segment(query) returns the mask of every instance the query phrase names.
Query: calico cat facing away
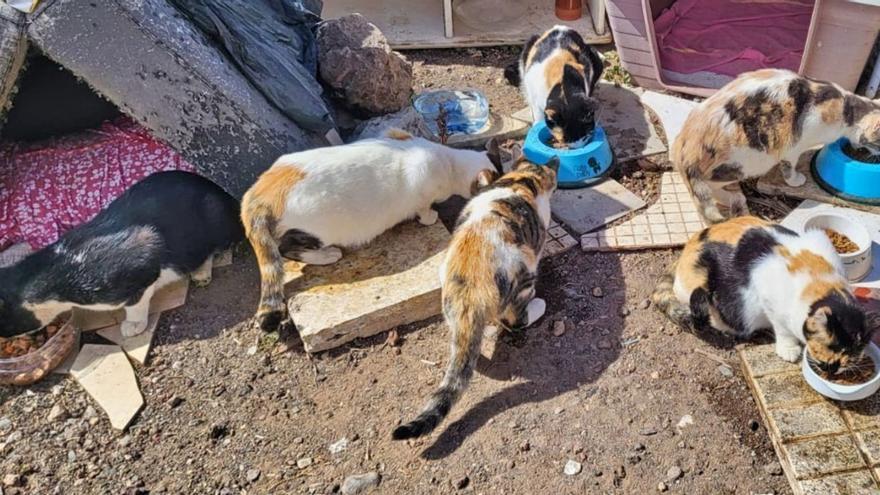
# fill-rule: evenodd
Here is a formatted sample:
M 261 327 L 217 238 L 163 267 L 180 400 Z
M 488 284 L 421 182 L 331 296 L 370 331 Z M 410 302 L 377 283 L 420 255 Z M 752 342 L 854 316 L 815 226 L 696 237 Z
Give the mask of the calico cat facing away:
M 432 225 L 439 217 L 431 205 L 457 194 L 468 199 L 479 176 L 490 177 L 502 169 L 497 143 L 493 140 L 488 145 L 488 153 L 450 148 L 392 128 L 381 139 L 367 139 L 344 145 L 310 150 L 281 156 L 256 182 L 242 198 L 242 218 L 246 233 L 258 260 L 261 276 L 261 300 L 256 316 L 259 326 L 266 331 L 274 331 L 286 320 L 287 312 L 283 294 L 283 258 L 319 265 L 334 263 L 343 257 L 340 247 L 355 247 L 365 244 L 395 225 L 416 215 L 423 225 Z
M 239 202 L 210 180 L 188 172 L 168 171 L 153 174 L 135 184 L 114 200 L 93 219 L 67 232 L 56 242 L 30 255 L 18 263 L 0 270 L 0 336 L 7 337 L 41 328 L 62 313 L 75 307 L 96 310 L 124 309 L 126 316 L 121 325 L 121 333 L 127 337 L 141 333 L 147 325 L 150 300 L 155 291 L 174 281 L 191 274 L 197 285 L 210 283 L 213 255 L 245 238 L 239 219 Z
M 845 368 L 850 360 L 860 355 L 874 331 L 880 328 L 880 317 L 874 313 L 866 314 L 853 297 L 839 257 L 823 230 L 812 230 L 800 235 L 781 226 L 755 217 L 739 217 L 709 227 L 690 239 L 672 270 L 661 279 L 652 297 L 655 306 L 677 324 L 697 330 L 712 329 L 727 332 L 739 337 L 747 337 L 757 330 L 772 329 L 776 338 L 775 351 L 784 360 L 797 362 L 804 344 L 820 369 L 829 373 Z
M 550 198 L 556 187 L 556 176 L 559 164 L 558 158 L 554 158 L 543 167 L 520 158 L 511 171 L 493 183 L 485 183 L 482 191 L 467 204 L 458 221 L 441 270 L 442 310 L 451 334 L 451 354 L 443 381 L 421 413 L 414 420 L 395 429 L 392 435 L 397 440 L 417 437 L 431 432 L 447 414 L 463 392 L 472 376 L 484 330 L 489 325 L 499 325 L 502 329 L 517 330 L 529 326 L 544 314 L 545 301 L 534 297 L 537 271 L 550 220 Z
M 671 150 L 670 159 L 685 179 L 697 200 L 700 212 L 709 223 L 721 222 L 726 218 L 748 214 L 746 201 L 739 184 L 741 180 L 766 174 L 777 164 L 781 165 L 785 181 L 792 186 L 802 186 L 807 179 L 795 169 L 800 155 L 811 148 L 827 144 L 845 136 L 853 144 L 880 153 L 880 100 L 873 101 L 845 90 L 833 83 L 812 80 L 787 70 L 767 69 L 742 74 L 692 110 Z
M 596 125 L 597 102 L 591 96 L 603 70 L 603 59 L 597 51 L 585 43 L 582 37 L 574 30 L 565 26 L 557 25 L 541 35 L 535 35 L 526 42 L 518 62 L 505 68 L 505 76 L 509 83 L 520 88 L 531 110 L 534 122 L 544 119 L 556 142 L 563 143 L 571 148 L 578 148 L 586 144 Z

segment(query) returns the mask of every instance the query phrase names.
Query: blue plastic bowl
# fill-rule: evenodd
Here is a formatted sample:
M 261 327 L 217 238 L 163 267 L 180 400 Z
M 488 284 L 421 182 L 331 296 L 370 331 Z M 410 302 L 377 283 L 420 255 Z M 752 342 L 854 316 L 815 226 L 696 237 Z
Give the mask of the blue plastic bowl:
M 589 142 L 581 148 L 575 149 L 556 149 L 547 144 L 551 139 L 551 134 L 544 121 L 540 120 L 532 126 L 526 137 L 523 149 L 524 157 L 535 164 L 544 165 L 555 155 L 561 160 L 558 175 L 558 188 L 582 188 L 603 180 L 613 167 L 614 157 L 603 128 L 597 125 Z
M 843 152 L 843 147 L 848 143 L 847 139 L 843 138 L 827 146 L 814 156 L 811 168 L 814 178 L 819 185 L 831 193 L 850 201 L 876 205 L 880 205 L 880 164 L 872 164 L 858 161 L 851 158 Z

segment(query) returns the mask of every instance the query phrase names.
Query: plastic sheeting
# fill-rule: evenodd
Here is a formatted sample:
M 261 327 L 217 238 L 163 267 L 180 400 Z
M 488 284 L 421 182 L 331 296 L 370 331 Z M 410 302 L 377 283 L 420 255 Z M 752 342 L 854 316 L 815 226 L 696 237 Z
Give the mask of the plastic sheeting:
M 170 0 L 174 6 L 189 17 L 196 26 L 224 47 L 228 55 L 255 87 L 259 89 L 273 105 L 303 128 L 324 133 L 334 128 L 333 119 L 322 96 L 322 88 L 316 79 L 317 51 L 313 29 L 320 19 L 323 2 L 319 0 Z

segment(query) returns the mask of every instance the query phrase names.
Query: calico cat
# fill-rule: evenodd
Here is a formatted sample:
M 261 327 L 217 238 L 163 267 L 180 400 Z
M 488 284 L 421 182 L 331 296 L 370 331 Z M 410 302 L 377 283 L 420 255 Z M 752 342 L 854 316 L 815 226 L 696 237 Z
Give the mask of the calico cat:
M 729 217 L 749 214 L 739 183 L 742 179 L 765 175 L 777 164 L 781 165 L 785 181 L 792 186 L 802 186 L 807 179 L 795 169 L 800 155 L 810 149 L 846 137 L 855 145 L 880 153 L 880 100 L 873 101 L 845 90 L 833 83 L 812 80 L 787 70 L 765 69 L 740 75 L 692 110 L 671 150 L 670 159 L 682 174 L 698 202 L 701 213 L 711 224 Z
M 581 147 L 587 143 L 595 127 L 595 121 L 598 104 L 591 96 L 603 70 L 603 59 L 597 51 L 585 43 L 581 36 L 574 30 L 565 26 L 557 25 L 541 35 L 532 36 L 525 44 L 519 61 L 506 68 L 505 75 L 509 83 L 520 88 L 531 110 L 534 122 L 544 119 L 556 142 L 565 144 L 571 148 Z
M 150 300 L 155 291 L 165 285 L 190 274 L 198 285 L 210 282 L 213 255 L 244 238 L 237 201 L 210 180 L 188 172 L 168 171 L 153 174 L 133 185 L 91 220 L 67 232 L 56 242 L 28 256 L 18 263 L 0 270 L 0 336 L 7 337 L 37 329 L 49 323 L 60 314 L 76 307 L 95 310 L 112 310 L 124 308 L 126 316 L 121 325 L 121 333 L 128 338 L 140 333 L 146 328 Z
M 519 158 L 511 171 L 485 187 L 466 206 L 459 218 L 441 270 L 442 305 L 444 317 L 451 330 L 451 355 L 443 382 L 416 419 L 395 429 L 392 435 L 397 440 L 417 437 L 432 431 L 446 415 L 465 389 L 472 375 L 486 325 L 497 325 L 506 330 L 518 330 L 530 325 L 544 314 L 545 301 L 534 297 L 537 271 L 550 220 L 550 198 L 556 187 L 556 177 L 559 164 L 558 158 L 554 158 L 543 167 Z
M 853 297 L 839 257 L 823 230 L 812 230 L 800 235 L 782 226 L 751 216 L 735 218 L 709 227 L 690 239 L 672 270 L 661 279 L 652 297 L 655 306 L 677 324 L 699 330 L 710 328 L 746 337 L 758 330 L 772 328 L 776 338 L 775 351 L 782 359 L 793 362 L 798 361 L 803 345 L 807 346 L 811 357 L 822 370 L 831 373 L 847 366 L 849 360 L 859 355 L 880 325 L 878 314 L 866 314 Z
M 450 148 L 392 128 L 380 139 L 366 139 L 345 145 L 316 149 L 285 155 L 263 174 L 242 198 L 242 218 L 247 236 L 256 254 L 261 274 L 261 301 L 255 318 L 264 331 L 275 331 L 286 319 L 287 311 L 283 295 L 283 258 L 319 265 L 336 263 L 343 256 L 340 247 L 355 247 L 366 243 L 398 223 L 414 216 L 424 225 L 432 225 L 439 217 L 431 205 L 457 194 L 468 199 L 480 174 L 490 175 L 501 169 L 498 145 L 493 139 L 488 145 L 488 153 Z

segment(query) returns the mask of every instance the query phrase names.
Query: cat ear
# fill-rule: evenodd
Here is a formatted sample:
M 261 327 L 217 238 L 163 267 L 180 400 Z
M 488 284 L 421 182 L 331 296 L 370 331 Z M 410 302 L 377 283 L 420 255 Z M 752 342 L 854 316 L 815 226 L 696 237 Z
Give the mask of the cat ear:
M 490 170 L 486 170 L 484 169 L 479 172 L 476 178 L 471 185 L 471 196 L 475 196 L 480 190 L 488 186 L 492 183 L 497 179 L 499 175 L 497 173 Z
M 521 144 L 517 143 L 510 147 L 511 161 L 515 163 L 520 160 L 523 156 L 523 149 Z
M 814 333 L 827 331 L 828 317 L 832 310 L 826 306 L 822 306 L 814 311 L 807 319 L 805 323 L 805 327 L 810 333 Z
M 501 153 L 498 142 L 496 138 L 492 138 L 486 143 L 487 156 L 490 161 L 494 166 L 498 174 L 504 174 Z
M 586 84 L 583 73 L 571 65 L 566 64 L 563 73 L 562 84 L 566 98 L 577 93 L 585 93 L 586 89 Z
M 544 165 L 547 167 L 551 169 L 556 174 L 558 174 L 558 170 L 560 165 L 560 160 L 558 156 L 554 156 Z

